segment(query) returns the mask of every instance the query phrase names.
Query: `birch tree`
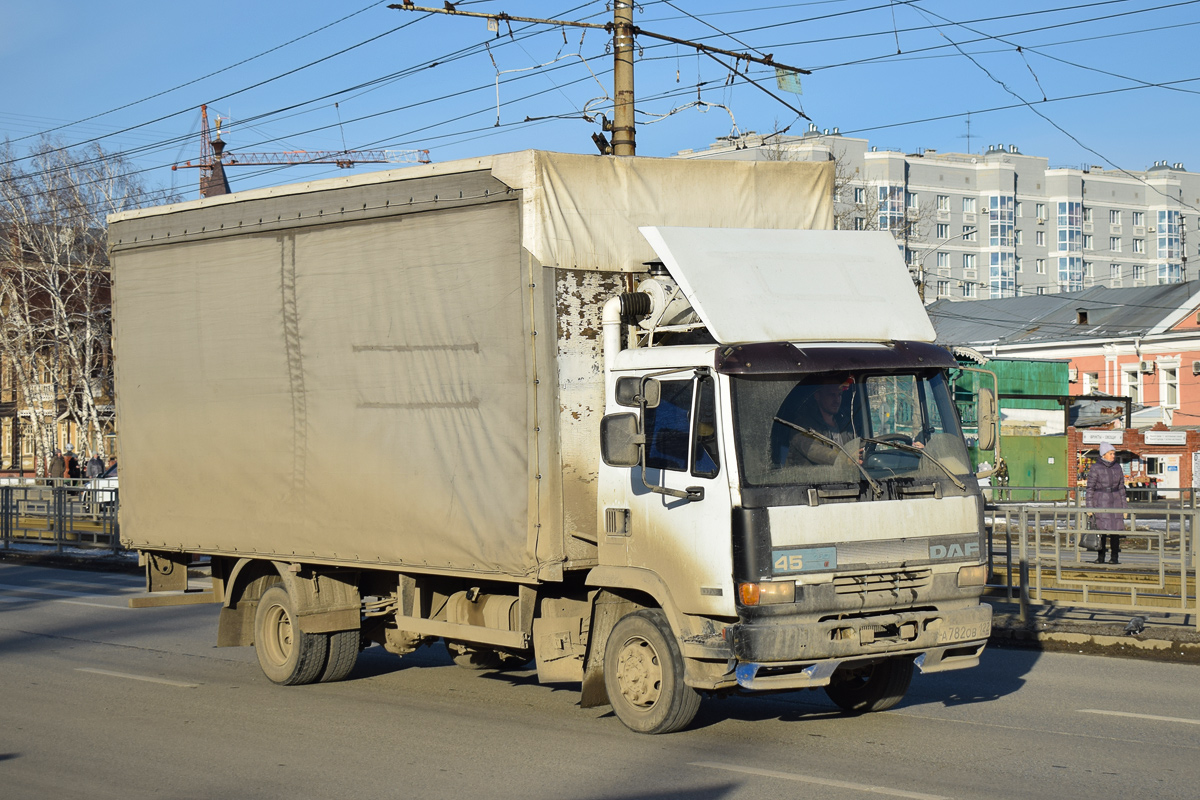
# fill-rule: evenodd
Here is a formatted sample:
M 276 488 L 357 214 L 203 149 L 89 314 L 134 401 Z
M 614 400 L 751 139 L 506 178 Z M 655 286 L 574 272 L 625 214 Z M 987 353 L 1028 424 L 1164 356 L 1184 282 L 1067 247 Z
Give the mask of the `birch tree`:
M 73 151 L 45 138 L 23 156 L 7 141 L 0 145 L 0 311 L 0 351 L 13 373 L 18 401 L 37 443 L 36 469 L 40 475 L 56 443 L 58 422 L 70 420 L 83 437 L 79 451 L 97 452 L 110 422 L 113 397 L 113 363 L 111 349 L 111 276 L 107 254 L 106 217 L 111 213 L 174 200 L 163 191 L 151 189 L 123 157 L 96 146 Z

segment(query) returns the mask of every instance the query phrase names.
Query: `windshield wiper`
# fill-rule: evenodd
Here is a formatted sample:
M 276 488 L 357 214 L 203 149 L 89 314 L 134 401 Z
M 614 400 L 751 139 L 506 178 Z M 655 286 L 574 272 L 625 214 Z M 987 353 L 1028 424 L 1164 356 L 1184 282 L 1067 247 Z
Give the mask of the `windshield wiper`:
M 948 467 L 921 447 L 910 444 L 894 441 L 867 437 L 863 437 L 862 441 L 880 445 L 887 445 L 906 452 L 915 452 L 927 458 L 944 472 L 960 490 L 965 490 L 966 486 Z
M 876 496 L 882 496 L 883 489 L 867 472 L 855 457 L 848 452 L 840 443 L 814 430 L 801 426 L 779 417 L 775 415 L 774 420 L 818 441 L 834 447 L 846 457 L 859 471 L 871 487 Z

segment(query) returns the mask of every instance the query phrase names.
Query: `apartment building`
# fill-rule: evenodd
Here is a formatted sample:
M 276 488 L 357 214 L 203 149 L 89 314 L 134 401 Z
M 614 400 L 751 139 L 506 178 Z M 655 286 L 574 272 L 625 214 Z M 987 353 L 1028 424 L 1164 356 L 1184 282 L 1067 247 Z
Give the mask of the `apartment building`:
M 1200 173 L 1188 173 L 1181 163 L 1160 162 L 1140 173 L 1098 167 L 1051 167 L 1046 157 L 1022 154 L 1016 145 L 990 145 L 981 153 L 943 153 L 928 148 L 911 154 L 870 145 L 868 140 L 812 127 L 802 137 L 749 134 L 721 139 L 704 150 L 682 150 L 676 157 L 763 160 L 833 160 L 837 165 L 835 216 L 839 228 L 892 231 L 926 299 L 972 300 L 1076 292 L 1095 286 L 1140 287 L 1189 281 L 1188 257 L 1200 251 Z

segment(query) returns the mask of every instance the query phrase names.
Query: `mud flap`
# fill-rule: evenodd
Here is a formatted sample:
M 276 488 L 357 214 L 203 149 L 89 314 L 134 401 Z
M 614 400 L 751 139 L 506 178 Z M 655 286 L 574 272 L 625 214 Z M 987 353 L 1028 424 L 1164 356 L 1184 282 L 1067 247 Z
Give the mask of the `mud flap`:
M 603 590 L 597 596 L 594 603 L 583 674 L 580 705 L 583 709 L 609 705 L 604 679 L 604 659 L 607 642 L 613 628 L 620 619 L 638 608 L 636 604 Z

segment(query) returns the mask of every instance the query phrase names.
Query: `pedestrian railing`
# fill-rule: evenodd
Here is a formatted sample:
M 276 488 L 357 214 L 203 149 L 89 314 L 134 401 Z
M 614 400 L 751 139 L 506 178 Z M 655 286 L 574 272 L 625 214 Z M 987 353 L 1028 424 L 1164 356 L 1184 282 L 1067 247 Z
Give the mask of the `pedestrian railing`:
M 1162 489 L 1154 502 L 1132 502 L 1128 508 L 1119 509 L 1084 506 L 1076 489 L 1010 487 L 1035 500 L 1015 503 L 996 498 L 987 507 L 989 534 L 988 556 L 992 575 L 990 592 L 1021 604 L 1023 615 L 1029 604 L 1059 605 L 1100 610 L 1181 614 L 1191 616 L 1200 630 L 1197 560 L 1200 528 L 1193 490 L 1183 490 L 1172 496 Z M 1082 536 L 1088 534 L 1122 536 L 1120 564 L 1096 564 L 1095 553 L 1082 547 Z M 1125 531 L 1094 529 L 1091 516 L 1098 513 L 1116 513 L 1125 515 Z M 1068 499 L 1038 501 L 1038 495 Z
M 22 543 L 54 545 L 59 553 L 66 547 L 121 549 L 118 522 L 119 490 L 109 487 L 109 480 L 96 483 L 87 479 L 0 478 L 0 539 L 5 550 Z

